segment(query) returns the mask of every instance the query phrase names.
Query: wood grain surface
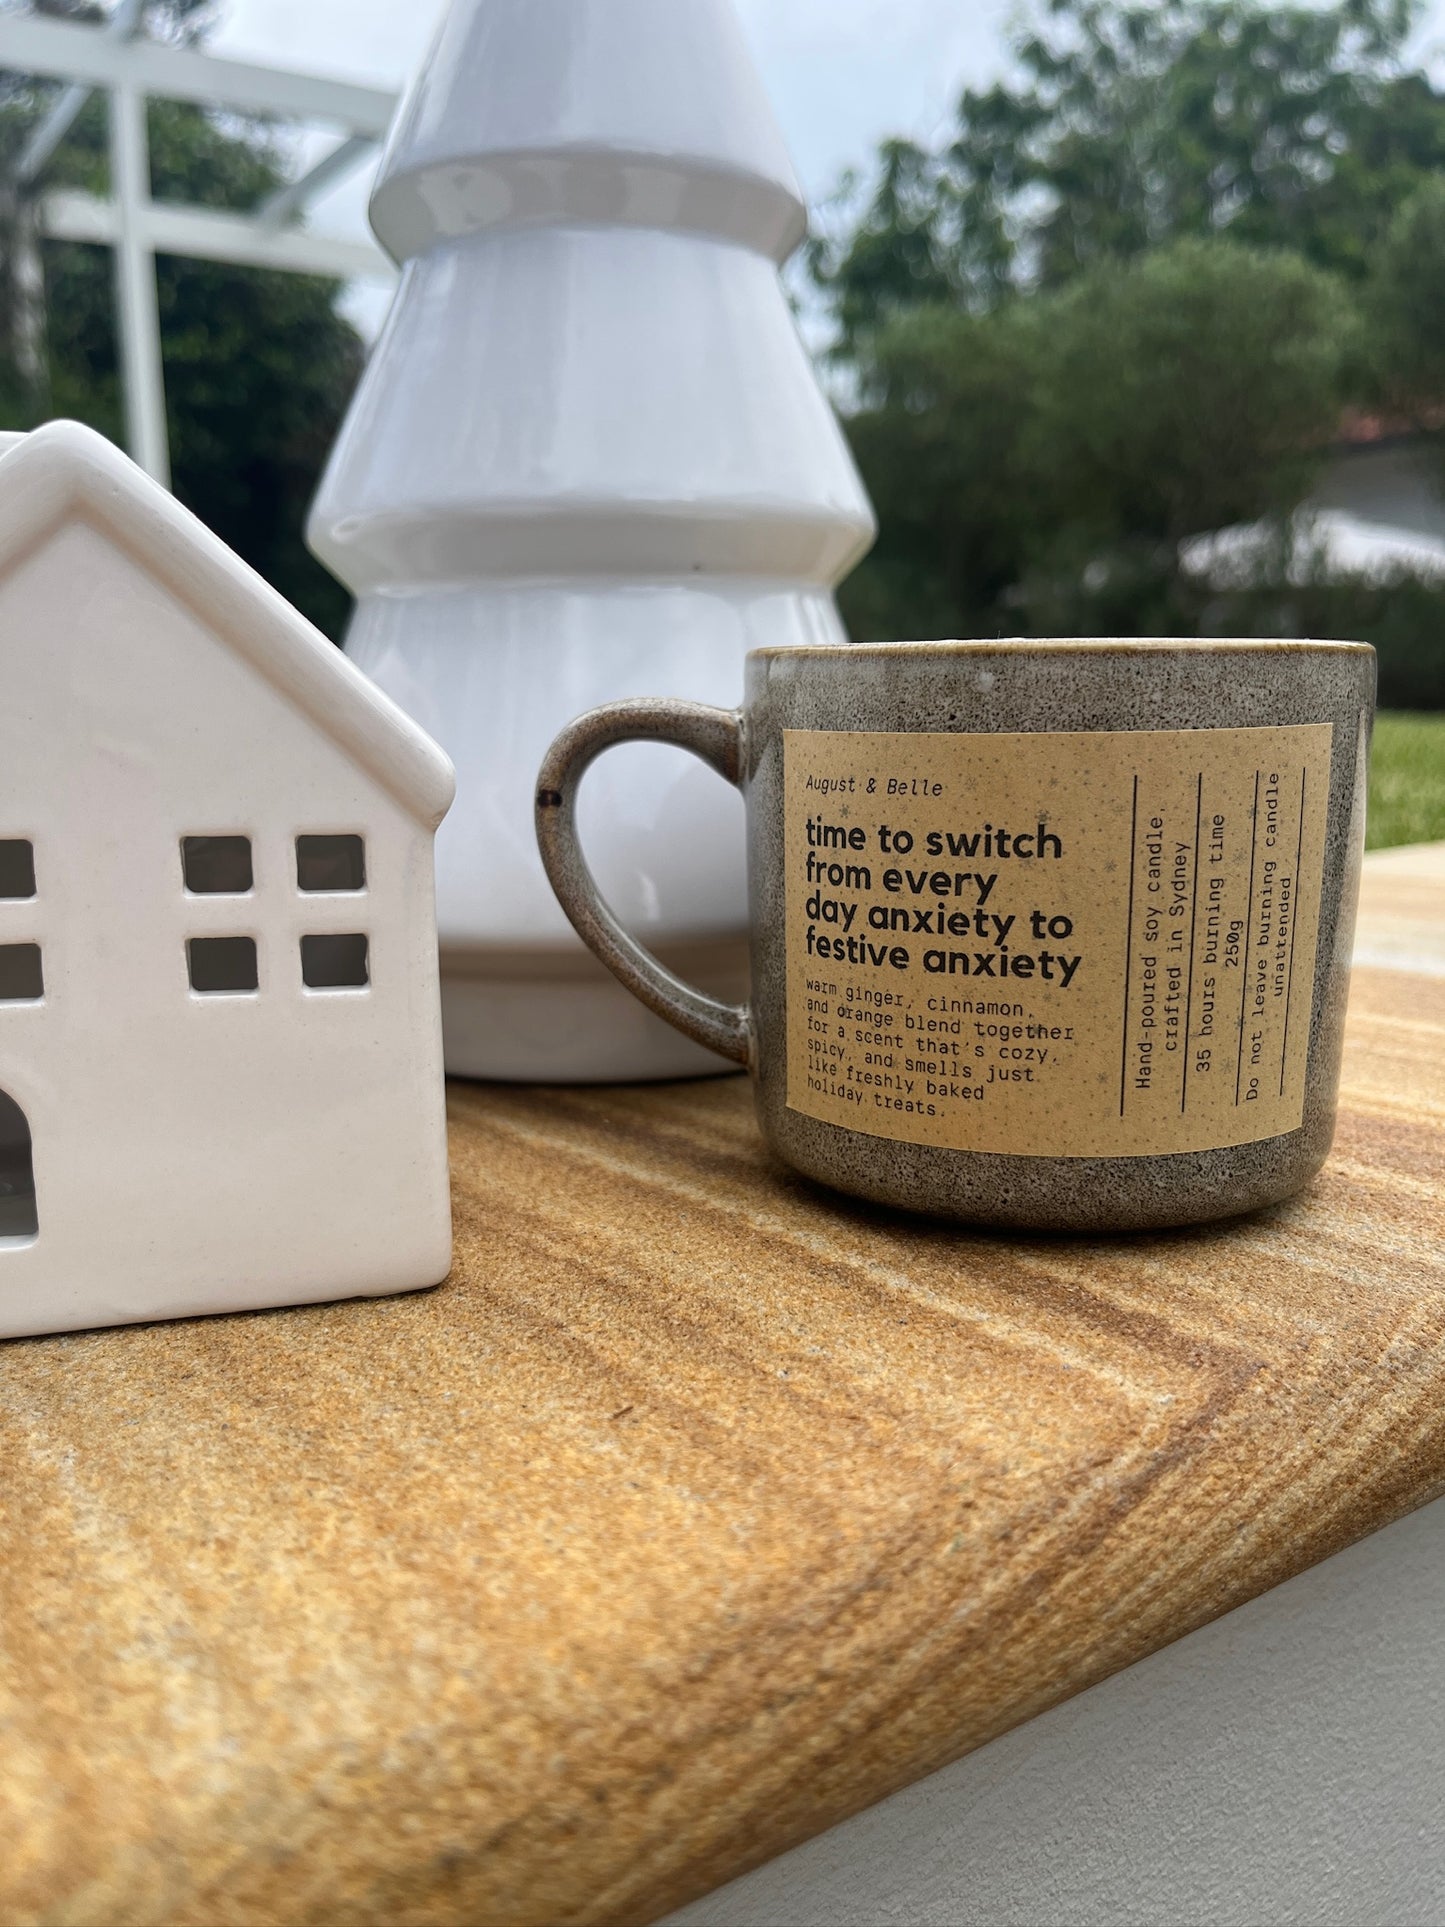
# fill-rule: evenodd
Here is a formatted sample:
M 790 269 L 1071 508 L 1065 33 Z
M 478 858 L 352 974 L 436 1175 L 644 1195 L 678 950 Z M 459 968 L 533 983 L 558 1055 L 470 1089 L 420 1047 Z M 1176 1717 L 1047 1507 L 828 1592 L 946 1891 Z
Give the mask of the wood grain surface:
M 846 1203 L 767 1164 L 742 1080 L 580 1092 L 458 1085 L 452 1096 L 458 1263 L 444 1288 L 410 1298 L 18 1342 L 0 1348 L 0 1924 L 451 1923 L 485 1927 L 645 1921 L 987 1740 L 1445 1489 L 1445 871 L 1438 850 L 1370 866 L 1361 949 L 1411 964 L 1356 973 L 1340 1138 L 1323 1177 L 1295 1203 L 1220 1229 L 1104 1242 L 971 1236 Z

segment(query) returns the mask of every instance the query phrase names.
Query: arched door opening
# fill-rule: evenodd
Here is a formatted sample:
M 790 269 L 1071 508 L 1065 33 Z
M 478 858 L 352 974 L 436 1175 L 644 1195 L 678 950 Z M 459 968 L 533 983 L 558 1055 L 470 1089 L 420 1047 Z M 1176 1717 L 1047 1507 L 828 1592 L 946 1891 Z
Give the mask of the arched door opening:
M 33 1236 L 38 1232 L 38 1227 L 30 1129 L 23 1110 L 0 1088 L 0 1242 Z

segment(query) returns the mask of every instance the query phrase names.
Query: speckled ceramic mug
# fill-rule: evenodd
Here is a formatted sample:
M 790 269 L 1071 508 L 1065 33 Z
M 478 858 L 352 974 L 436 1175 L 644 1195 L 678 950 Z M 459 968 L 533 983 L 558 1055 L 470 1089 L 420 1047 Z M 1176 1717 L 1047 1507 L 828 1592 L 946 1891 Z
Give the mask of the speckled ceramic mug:
M 1376 663 L 1366 644 L 1272 641 L 1022 641 L 761 650 L 748 658 L 746 701 L 739 712 L 668 700 L 617 703 L 583 716 L 558 737 L 539 776 L 536 823 L 544 862 L 561 903 L 584 941 L 643 1002 L 691 1037 L 751 1070 L 761 1128 L 774 1152 L 808 1176 L 872 1200 L 967 1221 L 1043 1229 L 1100 1230 L 1180 1225 L 1238 1213 L 1288 1197 L 1319 1169 L 1332 1139 L 1361 845 Z M 747 805 L 753 995 L 749 1006 L 723 1005 L 679 981 L 622 929 L 599 895 L 576 840 L 575 790 L 589 763 L 607 746 L 646 738 L 684 746 L 741 788 Z

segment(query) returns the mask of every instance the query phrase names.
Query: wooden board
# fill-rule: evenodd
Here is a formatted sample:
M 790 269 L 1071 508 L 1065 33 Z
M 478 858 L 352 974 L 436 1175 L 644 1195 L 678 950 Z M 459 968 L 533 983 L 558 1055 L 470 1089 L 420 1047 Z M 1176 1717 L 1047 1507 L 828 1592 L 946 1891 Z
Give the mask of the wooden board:
M 1357 973 L 1337 1154 L 1309 1196 L 1251 1221 L 1206 1231 L 1105 1242 L 1011 1240 L 939 1229 L 831 1198 L 767 1164 L 742 1081 L 570 1092 L 457 1086 L 452 1099 L 458 1264 L 447 1286 L 419 1297 L 16 1343 L 0 1348 L 0 1921 L 21 1923 L 486 1923 L 643 1922 L 869 1803 L 1445 1490 L 1445 898 L 1426 854 L 1371 867 L 1363 950 L 1407 925 L 1410 968 Z

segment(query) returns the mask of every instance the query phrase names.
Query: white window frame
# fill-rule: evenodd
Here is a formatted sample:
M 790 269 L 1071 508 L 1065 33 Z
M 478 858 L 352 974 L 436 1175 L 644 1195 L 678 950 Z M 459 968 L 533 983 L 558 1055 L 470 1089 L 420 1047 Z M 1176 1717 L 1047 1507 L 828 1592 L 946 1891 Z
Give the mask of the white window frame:
M 99 27 L 38 17 L 0 14 L 0 68 L 66 82 L 66 87 L 30 138 L 7 187 L 18 196 L 35 199 L 36 217 L 28 239 L 31 260 L 18 263 L 17 283 L 36 307 L 21 335 L 37 345 L 43 341 L 43 294 L 38 245 L 40 237 L 110 245 L 115 255 L 116 300 L 127 446 L 133 458 L 156 480 L 169 487 L 170 467 L 155 271 L 156 253 L 348 279 L 395 276 L 391 262 L 372 244 L 325 236 L 290 223 L 318 193 L 362 163 L 385 138 L 399 99 L 393 91 L 241 62 L 138 38 L 143 0 L 118 0 L 108 21 Z M 152 202 L 145 103 L 152 97 L 183 100 L 282 121 L 335 128 L 340 140 L 302 176 L 247 214 Z M 37 191 L 44 170 L 94 90 L 109 95 L 112 197 Z

